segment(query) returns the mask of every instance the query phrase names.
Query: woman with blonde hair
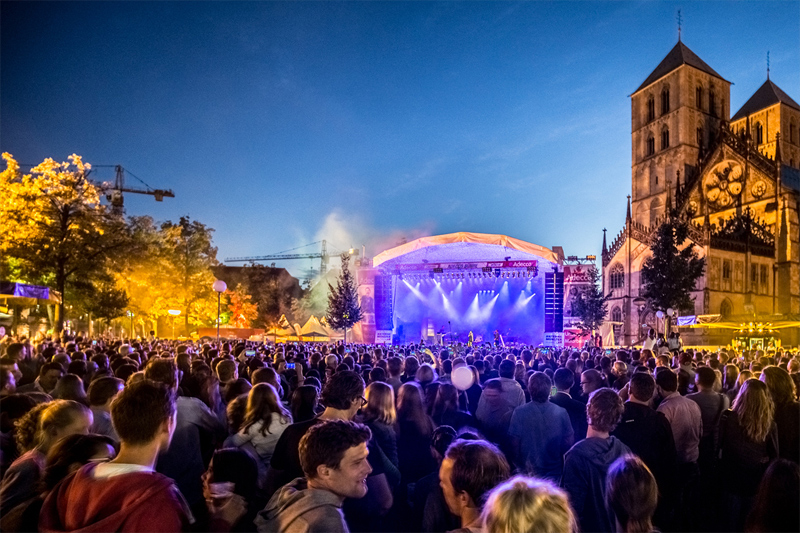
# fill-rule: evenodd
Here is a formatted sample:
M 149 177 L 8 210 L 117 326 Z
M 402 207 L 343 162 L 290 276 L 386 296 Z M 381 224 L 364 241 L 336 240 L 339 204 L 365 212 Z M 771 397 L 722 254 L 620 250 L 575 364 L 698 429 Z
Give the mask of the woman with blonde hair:
M 749 378 L 742 386 L 731 409 L 722 414 L 719 424 L 719 477 L 722 490 L 722 513 L 720 526 L 724 530 L 741 531 L 754 500 L 758 486 L 769 463 L 779 455 L 777 429 L 774 420 L 775 407 L 766 385 L 755 378 Z
M 397 438 L 394 426 L 397 420 L 393 387 L 383 382 L 378 381 L 370 384 L 365 391 L 367 403 L 362 409 L 363 421 L 372 430 L 373 439 L 378 445 L 395 468 L 399 469 L 399 463 L 397 447 Z
M 617 531 L 627 533 L 649 533 L 653 531 L 652 517 L 655 512 L 658 501 L 658 488 L 654 477 L 650 470 L 637 455 L 625 455 L 614 462 L 609 469 L 606 480 L 606 497 L 608 508 L 612 510 L 615 516 Z
M 544 480 L 522 476 L 516 476 L 494 488 L 489 494 L 482 513 L 483 527 L 487 533 L 572 533 L 577 531 L 577 524 L 566 493 L 549 482 Z
M 282 433 L 292 422 L 292 417 L 288 410 L 284 408 L 279 399 L 278 394 L 273 386 L 267 383 L 259 383 L 252 388 L 248 395 L 245 417 L 240 430 L 232 439 L 233 444 L 238 447 L 248 444 L 252 445 L 264 466 L 268 467 L 276 445 Z

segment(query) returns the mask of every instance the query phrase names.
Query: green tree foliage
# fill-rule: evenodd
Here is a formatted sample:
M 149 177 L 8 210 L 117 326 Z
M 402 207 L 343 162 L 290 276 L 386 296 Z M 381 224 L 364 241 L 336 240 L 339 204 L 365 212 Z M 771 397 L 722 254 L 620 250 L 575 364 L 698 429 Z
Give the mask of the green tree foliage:
M 270 268 L 263 265 L 253 264 L 244 268 L 247 282 L 246 290 L 252 297 L 252 301 L 256 306 L 257 313 L 255 322 L 263 325 L 268 329 L 277 327 L 281 316 L 291 312 L 293 299 L 292 295 L 282 283 L 281 277 L 283 269 Z
M 592 283 L 583 287 L 574 302 L 572 309 L 573 313 L 581 319 L 580 328 L 585 332 L 592 332 L 596 330 L 603 324 L 607 311 L 607 302 L 611 295 L 603 295 L 600 284 L 600 274 L 595 266 L 593 266 L 588 270 L 592 280 Z
M 338 330 L 344 330 L 346 339 L 346 330 L 359 322 L 362 318 L 362 311 L 358 301 L 358 297 L 354 279 L 349 269 L 349 263 L 350 255 L 345 253 L 341 255 L 342 269 L 338 279 L 336 287 L 329 286 L 328 309 L 326 315 L 326 320 L 331 327 Z
M 687 221 L 673 218 L 664 222 L 657 230 L 654 242 L 650 245 L 653 255 L 644 262 L 641 271 L 643 286 L 642 296 L 650 301 L 654 308 L 664 310 L 671 308 L 678 310 L 687 310 L 693 308 L 693 299 L 689 294 L 694 290 L 697 279 L 704 275 L 705 261 L 697 255 L 694 245 L 688 238 L 689 226 Z

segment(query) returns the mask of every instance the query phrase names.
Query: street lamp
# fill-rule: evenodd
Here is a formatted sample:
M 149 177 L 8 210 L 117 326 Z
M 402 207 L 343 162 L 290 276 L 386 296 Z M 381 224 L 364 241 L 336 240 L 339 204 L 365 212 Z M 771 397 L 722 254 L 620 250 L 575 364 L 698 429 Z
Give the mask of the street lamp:
M 132 343 L 134 339 L 133 322 L 134 313 L 131 310 L 127 311 L 127 315 L 130 319 L 131 330 L 130 331 L 130 339 Z
M 181 314 L 181 310 L 180 310 L 170 309 L 172 310 L 168 310 L 168 313 L 173 316 L 172 323 L 172 336 L 174 340 L 175 338 L 174 325 L 175 317 L 179 316 Z
M 227 285 L 224 281 L 220 280 L 215 280 L 212 286 L 213 290 L 218 293 L 218 303 L 217 326 L 217 347 L 219 350 L 219 339 L 220 335 L 219 331 L 220 327 L 220 312 L 221 298 L 221 294 L 227 290 Z
M 647 300 L 641 297 L 637 297 L 637 298 L 633 300 L 633 304 L 637 306 L 638 310 L 639 333 L 638 336 L 639 339 L 643 337 L 642 326 L 642 314 L 645 307 L 647 303 Z

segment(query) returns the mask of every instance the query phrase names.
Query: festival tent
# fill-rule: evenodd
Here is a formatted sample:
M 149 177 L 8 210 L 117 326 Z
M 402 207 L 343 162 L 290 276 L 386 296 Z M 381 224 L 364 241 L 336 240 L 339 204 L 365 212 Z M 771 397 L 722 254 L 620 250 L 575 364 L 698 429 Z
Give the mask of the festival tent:
M 314 315 L 310 316 L 305 325 L 300 328 L 300 335 L 304 340 L 317 341 L 326 341 L 330 338 L 328 333 L 317 318 Z

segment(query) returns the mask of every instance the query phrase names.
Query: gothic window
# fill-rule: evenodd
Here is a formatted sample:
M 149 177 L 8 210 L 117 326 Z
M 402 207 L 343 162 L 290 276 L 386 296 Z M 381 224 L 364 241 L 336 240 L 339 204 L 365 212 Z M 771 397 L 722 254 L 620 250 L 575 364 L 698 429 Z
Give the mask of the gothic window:
M 662 215 L 663 205 L 659 198 L 654 198 L 650 205 L 650 221 L 649 225 L 651 228 L 655 227 L 659 217 Z
M 729 259 L 724 259 L 722 265 L 722 290 L 729 291 L 731 290 L 732 280 L 732 261 Z
M 609 284 L 610 289 L 616 289 L 624 287 L 624 270 L 621 264 L 616 264 L 610 269 Z
M 668 113 L 670 110 L 670 99 L 669 88 L 665 88 L 661 94 L 661 115 Z
M 696 89 L 696 108 L 698 109 L 702 109 L 702 90 L 701 86 L 697 86 Z
M 622 328 L 622 324 L 623 318 L 621 309 L 618 307 L 614 307 L 611 313 L 611 319 L 613 323 L 613 329 L 615 338 L 615 342 L 619 342 L 618 339 L 621 334 Z
M 655 140 L 652 134 L 648 136 L 646 147 L 646 154 L 647 156 L 651 156 L 655 154 Z
M 727 299 L 725 299 L 722 303 L 720 307 L 720 313 L 723 317 L 727 317 L 731 315 L 732 313 L 732 306 L 731 302 Z
M 715 95 L 713 91 L 709 91 L 708 100 L 709 98 L 709 114 L 715 117 L 717 116 L 716 110 Z
M 651 96 L 648 100 L 647 104 L 648 108 L 648 122 L 654 120 L 655 118 L 655 105 L 654 98 Z
M 763 144 L 763 127 L 761 123 L 757 121 L 755 128 L 755 140 L 757 145 Z
M 760 267 L 760 292 L 763 294 L 769 294 L 768 278 L 768 274 L 767 265 L 762 264 Z
M 668 128 L 664 128 L 661 133 L 661 149 L 663 150 L 669 148 L 670 145 L 669 130 Z
M 697 137 L 697 141 L 698 147 L 703 148 L 704 146 L 704 134 L 703 129 L 702 127 L 698 127 L 696 131 Z
M 759 270 L 758 272 L 759 265 L 755 264 L 751 264 L 751 287 L 750 285 L 751 292 L 758 293 L 758 276 Z
M 796 143 L 797 127 L 793 120 L 790 124 L 789 129 L 789 142 L 791 143 Z

